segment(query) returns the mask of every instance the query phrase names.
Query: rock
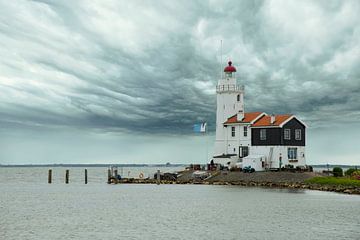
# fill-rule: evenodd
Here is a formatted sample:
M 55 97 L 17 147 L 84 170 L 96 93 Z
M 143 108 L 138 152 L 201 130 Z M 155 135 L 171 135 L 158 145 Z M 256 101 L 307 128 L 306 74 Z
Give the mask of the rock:
M 350 189 L 346 189 L 342 192 L 347 194 L 351 194 L 354 192 Z

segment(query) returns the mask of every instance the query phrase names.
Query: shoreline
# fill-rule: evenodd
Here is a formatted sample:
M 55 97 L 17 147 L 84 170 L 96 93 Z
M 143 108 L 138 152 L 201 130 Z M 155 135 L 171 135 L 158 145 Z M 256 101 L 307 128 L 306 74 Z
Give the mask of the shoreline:
M 360 187 L 341 185 L 334 185 L 306 183 L 306 180 L 316 176 L 321 176 L 320 174 L 309 172 L 296 173 L 286 172 L 261 172 L 253 173 L 231 172 L 216 172 L 211 176 L 203 180 L 193 178 L 192 175 L 193 171 L 185 171 L 179 176 L 177 180 L 160 180 L 160 184 L 181 184 L 185 185 L 188 184 L 211 185 L 228 185 L 248 187 L 264 187 L 268 188 L 291 189 L 317 190 L 320 191 L 335 192 L 339 193 L 360 195 Z M 145 179 L 125 178 L 120 180 L 116 180 L 111 183 L 115 184 L 156 184 L 159 182 L 155 179 Z

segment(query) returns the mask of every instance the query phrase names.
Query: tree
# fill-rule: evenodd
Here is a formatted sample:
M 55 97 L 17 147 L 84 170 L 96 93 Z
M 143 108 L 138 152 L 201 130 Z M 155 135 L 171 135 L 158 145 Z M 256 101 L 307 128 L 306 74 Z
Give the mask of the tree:
M 343 172 L 342 168 L 338 167 L 334 167 L 333 169 L 333 173 L 334 177 L 342 177 L 343 176 Z

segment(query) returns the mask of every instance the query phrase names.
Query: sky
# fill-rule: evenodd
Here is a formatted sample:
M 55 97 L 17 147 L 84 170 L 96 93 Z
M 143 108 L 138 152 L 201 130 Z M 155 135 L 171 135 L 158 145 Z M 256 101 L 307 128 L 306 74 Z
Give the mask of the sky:
M 360 5 L 360 1 L 211 1 L 124 1 L 120 0 L 66 1 L 0 1 L 0 164 L 49 163 L 205 163 L 211 155 L 214 141 L 216 102 L 215 88 L 224 64 L 230 58 L 236 67 L 238 82 L 245 85 L 245 110 L 272 113 L 292 113 L 307 123 L 307 160 L 309 164 L 335 163 L 340 164 L 360 164 Z M 205 136 L 192 133 L 192 124 L 202 121 L 208 121 L 209 131 Z M 224 42 L 221 55 L 220 41 Z

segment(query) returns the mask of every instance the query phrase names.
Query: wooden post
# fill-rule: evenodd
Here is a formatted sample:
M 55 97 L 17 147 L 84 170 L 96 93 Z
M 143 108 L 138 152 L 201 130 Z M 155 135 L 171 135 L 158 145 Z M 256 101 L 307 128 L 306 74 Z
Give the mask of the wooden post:
M 112 183 L 111 182 L 111 170 L 112 169 L 108 168 L 108 184 Z
M 89 183 L 88 182 L 88 173 L 86 168 L 85 170 L 85 184 Z
M 65 183 L 68 184 L 69 182 L 69 170 L 66 170 L 65 179 Z
M 157 170 L 157 183 L 159 186 L 160 182 L 160 170 Z
M 114 170 L 114 176 L 117 180 L 118 173 L 118 169 L 116 167 Z
M 51 184 L 52 182 L 52 169 L 49 169 L 48 172 L 48 183 Z

